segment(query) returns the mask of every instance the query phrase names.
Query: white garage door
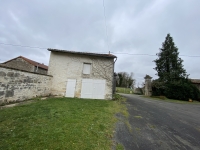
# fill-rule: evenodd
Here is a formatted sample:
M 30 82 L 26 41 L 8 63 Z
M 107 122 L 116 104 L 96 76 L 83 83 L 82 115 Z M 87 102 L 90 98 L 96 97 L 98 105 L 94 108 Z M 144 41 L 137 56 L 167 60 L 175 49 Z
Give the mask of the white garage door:
M 87 79 L 83 79 L 82 82 L 81 94 L 81 98 L 85 98 L 100 99 L 104 99 L 105 95 L 105 80 L 101 80 Z
M 93 80 L 91 79 L 83 79 L 82 82 L 81 94 L 81 98 L 92 98 L 92 95 L 93 91 L 92 93 L 93 89 Z
M 68 79 L 67 82 L 66 93 L 66 97 L 74 97 L 75 92 L 76 80 L 77 79 Z

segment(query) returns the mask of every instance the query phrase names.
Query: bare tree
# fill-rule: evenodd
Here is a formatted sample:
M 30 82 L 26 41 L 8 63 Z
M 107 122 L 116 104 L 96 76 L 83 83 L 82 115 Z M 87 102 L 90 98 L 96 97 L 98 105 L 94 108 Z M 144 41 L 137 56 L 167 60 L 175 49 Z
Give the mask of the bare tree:
M 118 75 L 117 82 L 117 86 L 120 87 L 130 87 L 134 88 L 135 83 L 135 79 L 133 79 L 134 74 L 133 73 L 132 71 L 130 74 L 126 72 L 120 72 L 116 74 Z

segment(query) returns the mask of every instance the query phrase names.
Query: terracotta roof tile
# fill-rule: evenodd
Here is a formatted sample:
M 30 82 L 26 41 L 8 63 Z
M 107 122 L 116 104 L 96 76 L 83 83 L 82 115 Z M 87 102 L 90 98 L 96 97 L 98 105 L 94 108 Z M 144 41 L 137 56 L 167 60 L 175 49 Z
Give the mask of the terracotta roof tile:
M 21 58 L 33 65 L 35 66 L 39 66 L 38 67 L 43 69 L 48 70 L 48 66 L 45 65 L 35 61 L 29 59 L 22 56 L 21 56 L 14 58 L 3 63 L 1 64 L 4 64 L 18 58 Z

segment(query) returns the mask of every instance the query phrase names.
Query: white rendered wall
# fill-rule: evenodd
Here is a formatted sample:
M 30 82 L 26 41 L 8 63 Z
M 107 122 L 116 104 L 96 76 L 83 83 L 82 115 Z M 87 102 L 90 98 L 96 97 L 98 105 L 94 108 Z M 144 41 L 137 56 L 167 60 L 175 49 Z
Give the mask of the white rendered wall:
M 48 75 L 52 75 L 53 76 L 52 81 L 52 91 L 51 91 L 53 95 L 60 95 L 65 96 L 66 90 L 67 79 L 76 79 L 75 97 L 81 98 L 81 87 L 82 79 L 105 79 L 106 81 L 105 94 L 105 99 L 112 99 L 113 74 L 113 66 L 114 61 L 113 58 L 107 58 L 91 56 L 83 55 L 71 54 L 59 52 L 51 52 L 50 60 L 49 64 Z M 84 75 L 83 72 L 83 64 L 85 63 L 90 63 L 91 65 L 91 71 L 90 75 Z

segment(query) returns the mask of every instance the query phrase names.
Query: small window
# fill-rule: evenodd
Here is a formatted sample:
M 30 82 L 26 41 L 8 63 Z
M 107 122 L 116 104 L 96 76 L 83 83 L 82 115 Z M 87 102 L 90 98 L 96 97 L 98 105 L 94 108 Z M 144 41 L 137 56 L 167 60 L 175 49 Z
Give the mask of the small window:
M 90 74 L 91 70 L 91 64 L 87 63 L 84 63 L 83 66 L 83 74 Z

